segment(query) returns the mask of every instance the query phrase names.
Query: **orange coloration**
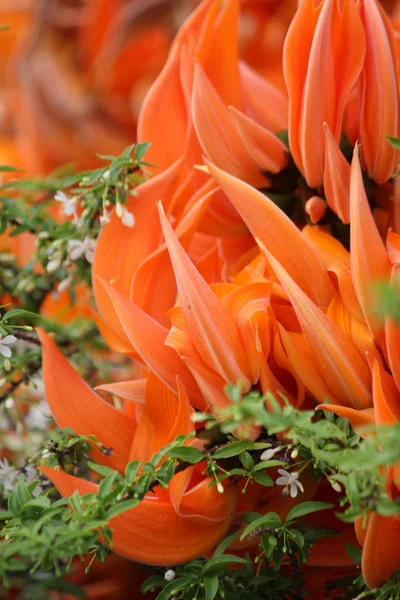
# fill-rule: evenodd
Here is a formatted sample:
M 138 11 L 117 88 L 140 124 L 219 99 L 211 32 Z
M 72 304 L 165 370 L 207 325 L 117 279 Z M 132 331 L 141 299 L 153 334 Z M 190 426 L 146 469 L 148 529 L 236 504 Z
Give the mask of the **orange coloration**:
M 80 434 L 93 433 L 103 445 L 113 448 L 111 456 L 106 457 L 96 448 L 91 455 L 100 462 L 123 471 L 128 461 L 133 459 L 148 460 L 158 449 L 172 441 L 177 435 L 190 433 L 193 428 L 191 417 L 192 412 L 184 386 L 178 381 L 178 396 L 167 388 L 154 374 L 148 375 L 143 408 L 130 418 L 98 397 L 73 370 L 46 334 L 39 332 L 43 347 L 44 379 L 47 398 L 57 421 L 61 427 L 70 427 Z M 209 488 L 210 480 L 206 477 L 192 479 L 194 472 L 193 466 L 183 473 L 175 476 L 169 487 L 169 500 L 161 500 L 150 491 L 138 506 L 111 520 L 110 525 L 114 531 L 113 548 L 116 552 L 139 562 L 160 565 L 181 563 L 202 555 L 216 545 L 227 529 L 231 521 L 235 503 L 235 491 L 231 486 L 221 495 L 215 486 Z M 70 496 L 76 489 L 82 494 L 96 492 L 98 485 L 43 466 L 42 470 L 63 495 Z

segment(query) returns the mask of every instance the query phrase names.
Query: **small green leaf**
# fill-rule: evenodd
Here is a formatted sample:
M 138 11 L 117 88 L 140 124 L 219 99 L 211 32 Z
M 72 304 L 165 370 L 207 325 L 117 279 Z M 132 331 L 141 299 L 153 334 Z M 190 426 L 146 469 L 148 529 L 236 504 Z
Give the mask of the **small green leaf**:
M 218 591 L 219 581 L 218 576 L 214 575 L 205 575 L 203 580 L 206 597 L 206 600 L 214 600 L 215 597 Z
M 196 448 L 187 446 L 182 446 L 180 447 L 176 447 L 171 449 L 167 452 L 167 456 L 181 460 L 187 461 L 191 464 L 195 464 L 199 462 L 205 458 L 205 454 Z
M 229 546 L 233 540 L 234 541 L 238 536 L 240 532 L 237 532 L 227 537 L 219 544 L 214 552 L 213 557 L 216 557 L 222 555 Z
M 261 485 L 268 487 L 270 487 L 274 485 L 274 483 L 271 477 L 265 473 L 261 472 L 256 472 L 252 475 L 254 479 L 254 480 Z
M 239 457 L 242 464 L 247 471 L 251 471 L 254 465 L 254 462 L 250 454 L 246 451 L 245 451 L 241 453 Z
M 271 512 L 251 522 L 246 528 L 241 535 L 240 539 L 241 541 L 256 529 L 262 529 L 267 528 L 276 529 L 282 525 L 280 517 L 275 512 Z
M 289 511 L 286 518 L 286 522 L 299 518 L 308 514 L 316 512 L 321 510 L 325 510 L 334 507 L 334 505 L 329 503 L 310 501 L 311 502 L 306 502 L 298 505 Z
M 220 459 L 233 457 L 238 455 L 252 446 L 252 442 L 247 441 L 243 440 L 244 441 L 237 441 L 218 449 L 213 456 L 216 459 Z
M 362 559 L 362 549 L 347 543 L 345 544 L 346 548 L 346 552 L 350 559 L 354 561 L 354 562 L 358 564 L 361 563 Z
M 222 555 L 215 557 L 208 561 L 203 570 L 204 574 L 208 573 L 213 570 L 227 565 L 236 564 L 246 564 L 250 562 L 248 560 L 235 555 L 230 555 L 222 554 Z
M 387 136 L 387 138 L 389 142 L 394 148 L 399 149 L 400 149 L 400 138 L 393 137 L 389 136 Z
M 125 474 L 126 480 L 128 484 L 132 484 L 138 472 L 141 462 L 137 460 L 134 460 L 129 462 L 127 466 L 126 465 Z
M 141 161 L 149 149 L 151 145 L 151 143 L 147 142 L 141 142 L 143 143 L 138 143 L 135 148 L 135 158 L 139 161 Z
M 107 511 L 104 518 L 107 522 L 108 521 L 126 511 L 136 507 L 140 502 L 138 499 L 124 501 L 114 506 Z

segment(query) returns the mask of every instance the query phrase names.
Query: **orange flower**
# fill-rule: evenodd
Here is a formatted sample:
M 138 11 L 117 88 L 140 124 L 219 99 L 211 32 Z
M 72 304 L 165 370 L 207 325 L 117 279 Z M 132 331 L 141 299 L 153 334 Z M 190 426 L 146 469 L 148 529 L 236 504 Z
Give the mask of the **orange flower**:
M 112 456 L 105 458 L 97 448 L 92 451 L 92 457 L 100 462 L 123 472 L 127 463 L 134 459 L 147 461 L 163 446 L 174 440 L 177 435 L 190 433 L 193 428 L 191 418 L 192 410 L 189 404 L 185 389 L 178 379 L 178 395 L 174 394 L 151 372 L 147 378 L 144 396 L 142 400 L 128 416 L 127 412 L 115 409 L 88 387 L 63 357 L 49 336 L 39 330 L 43 351 L 43 374 L 47 398 L 55 419 L 60 427 L 70 427 L 78 434 L 94 434 L 105 446 L 113 448 Z M 209 487 L 210 481 L 206 476 L 201 476 L 193 467 L 174 476 L 166 494 L 149 492 L 138 506 L 111 520 L 109 525 L 113 530 L 113 549 L 118 553 L 139 562 L 156 565 L 178 564 L 200 556 L 214 547 L 226 532 L 232 519 L 235 502 L 234 488 L 230 487 L 220 494 L 215 486 Z M 47 467 L 42 467 L 43 472 L 65 497 L 77 490 L 82 494 L 97 491 L 98 485 Z

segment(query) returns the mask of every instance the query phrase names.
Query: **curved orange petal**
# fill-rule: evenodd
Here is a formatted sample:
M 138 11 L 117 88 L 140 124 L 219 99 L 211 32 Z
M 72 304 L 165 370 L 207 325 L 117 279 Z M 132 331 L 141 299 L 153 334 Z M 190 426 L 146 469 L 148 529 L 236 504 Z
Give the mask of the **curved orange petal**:
M 340 150 L 339 146 L 328 125 L 324 122 L 325 144 L 324 185 L 324 189 L 326 200 L 330 207 L 338 216 L 344 224 L 350 223 L 350 166 Z
M 173 349 L 164 344 L 169 331 L 151 318 L 126 297 L 121 294 L 109 284 L 103 281 L 104 288 L 112 301 L 126 335 L 143 360 L 169 388 L 176 392 L 176 375 L 180 376 L 185 386 L 189 390 L 192 403 L 200 409 L 204 406 L 204 401 L 193 378 L 185 365 Z
M 375 420 L 374 409 L 371 408 L 359 410 L 339 405 L 329 404 L 319 404 L 315 410 L 321 410 L 333 413 L 348 420 L 355 431 L 362 437 L 366 437 L 371 432 L 371 426 L 375 426 Z
M 113 394 L 118 396 L 126 400 L 130 401 L 143 403 L 145 394 L 146 380 L 141 378 L 140 380 L 136 380 L 120 382 L 115 383 L 98 385 L 95 389 Z
M 397 519 L 383 516 L 373 512 L 370 516 L 368 523 L 363 549 L 362 560 L 362 571 L 365 582 L 370 588 L 375 588 L 379 586 L 389 579 L 394 572 L 400 569 L 400 555 L 398 551 L 400 543 L 400 523 Z
M 400 393 L 397 388 L 393 378 L 381 367 L 376 359 L 374 359 L 372 371 L 373 373 L 373 397 L 375 413 L 375 418 L 377 425 L 391 425 L 400 422 Z
M 340 329 L 309 299 L 272 255 L 266 249 L 267 257 L 274 271 L 288 295 L 301 325 L 309 345 L 313 353 L 312 359 L 320 374 L 341 404 L 358 408 L 366 408 L 372 405 L 372 398 L 369 390 L 371 378 L 368 368 L 356 349 Z
M 351 268 L 354 287 L 366 321 L 372 333 L 376 336 L 380 334 L 381 326 L 375 322 L 371 310 L 371 283 L 378 281 L 387 281 L 390 273 L 390 265 L 387 252 L 376 226 L 369 206 L 364 187 L 358 153 L 358 147 L 356 146 L 353 155 L 351 170 L 350 195 L 351 243 Z
M 210 173 L 242 216 L 254 237 L 260 239 L 269 251 L 285 268 L 298 285 L 320 306 L 327 307 L 334 293 L 334 289 L 328 274 L 318 256 L 303 237 L 294 223 L 269 199 L 263 194 L 244 182 L 223 171 L 211 163 L 206 161 Z M 312 272 L 314 277 L 309 277 Z
M 122 472 L 128 460 L 130 447 L 136 424 L 122 412 L 114 408 L 95 393 L 70 365 L 57 348 L 53 340 L 43 331 L 38 329 L 38 335 L 42 345 L 43 355 L 43 376 L 45 387 L 46 397 L 56 422 L 61 428 L 71 427 L 77 435 L 95 435 L 100 442 L 108 448 L 112 448 L 112 454 L 106 458 L 97 448 L 93 447 L 91 454 L 94 459 Z
M 267 129 L 257 123 L 243 113 L 233 107 L 229 107 L 229 111 L 235 123 L 236 127 L 245 146 L 250 155 L 256 162 L 262 170 L 274 173 L 277 173 L 286 167 L 288 160 L 288 152 L 287 148 L 280 139 Z
M 266 178 L 262 174 L 259 166 L 249 153 L 244 144 L 226 105 L 225 105 L 198 62 L 195 67 L 195 74 L 192 101 L 192 115 L 193 123 L 200 145 L 207 156 L 220 167 L 247 181 L 255 187 L 264 187 L 267 182 Z
M 113 531 L 113 543 L 112 548 L 115 552 L 132 560 L 146 564 L 165 566 L 183 563 L 203 555 L 217 545 L 226 532 L 231 522 L 235 501 L 235 495 L 233 487 L 225 490 L 219 505 L 221 517 L 220 521 L 208 520 L 206 516 L 199 516 L 191 518 L 184 518 L 178 515 L 171 504 L 166 502 L 160 502 L 157 497 L 150 494 L 136 507 L 112 519 L 109 524 Z M 70 496 L 76 489 L 81 495 L 97 492 L 97 485 L 56 470 L 41 466 L 42 471 L 58 489 L 63 496 Z M 206 493 L 204 498 L 209 499 Z
M 233 319 L 198 272 L 178 241 L 162 209 L 160 209 L 160 216 L 162 227 L 176 277 L 179 297 L 189 334 L 193 343 L 205 362 L 219 373 L 228 382 L 235 383 L 239 380 L 244 380 L 247 384 L 249 376 L 249 367 L 245 352 L 238 333 L 236 324 Z

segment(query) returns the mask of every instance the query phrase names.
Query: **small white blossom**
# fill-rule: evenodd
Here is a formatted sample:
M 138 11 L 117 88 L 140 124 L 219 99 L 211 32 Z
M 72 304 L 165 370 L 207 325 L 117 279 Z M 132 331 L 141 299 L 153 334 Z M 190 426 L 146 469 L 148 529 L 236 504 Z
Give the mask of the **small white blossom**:
M 75 261 L 79 259 L 80 257 L 85 256 L 86 260 L 91 264 L 93 261 L 95 246 L 95 240 L 85 237 L 83 241 L 79 240 L 68 240 L 68 248 L 69 252 L 68 255 L 70 260 Z
M 110 222 L 110 218 L 109 213 L 107 210 L 104 210 L 102 215 L 100 217 L 100 223 L 102 227 L 103 227 L 109 223 Z
M 16 337 L 12 335 L 7 335 L 4 339 L 2 335 L 1 334 L 0 337 L 0 353 L 3 357 L 7 358 L 11 358 L 12 352 L 9 346 L 15 343 L 17 339 Z
M 48 273 L 53 273 L 61 266 L 62 260 L 62 255 L 60 252 L 56 252 L 51 259 L 47 264 L 46 269 Z
M 0 480 L 3 486 L 4 490 L 8 491 L 13 490 L 18 478 L 18 474 L 14 467 L 11 466 L 6 458 L 2 458 L 4 459 L 0 459 Z
M 63 211 L 66 216 L 72 216 L 73 214 L 75 221 L 77 218 L 76 208 L 77 200 L 75 197 L 71 197 L 66 194 L 62 191 L 58 191 L 55 195 L 55 200 L 63 204 Z
M 281 450 L 281 446 L 280 446 L 273 448 L 269 448 L 264 451 L 261 455 L 260 457 L 261 461 L 267 461 L 272 459 L 276 453 L 280 451 Z
M 292 498 L 294 498 L 298 495 L 298 491 L 304 492 L 304 488 L 300 481 L 298 481 L 298 472 L 289 472 L 282 469 L 278 469 L 278 472 L 281 476 L 277 479 L 275 483 L 280 486 L 285 486 L 283 492 L 286 496 L 289 492 Z
M 121 220 L 124 225 L 132 229 L 135 225 L 135 218 L 134 214 L 127 211 L 126 207 L 119 203 L 117 203 L 116 208 L 116 213 L 117 215 Z
M 68 288 L 72 281 L 72 276 L 70 275 L 64 279 L 58 284 L 57 289 L 58 292 L 62 292 L 66 290 Z
M 102 176 L 103 179 L 107 181 L 108 179 L 109 181 L 110 175 L 110 170 L 108 169 L 106 170 L 105 170 Z
M 170 582 L 174 580 L 175 576 L 175 572 L 173 569 L 169 569 L 165 572 L 164 579 L 169 582 Z

